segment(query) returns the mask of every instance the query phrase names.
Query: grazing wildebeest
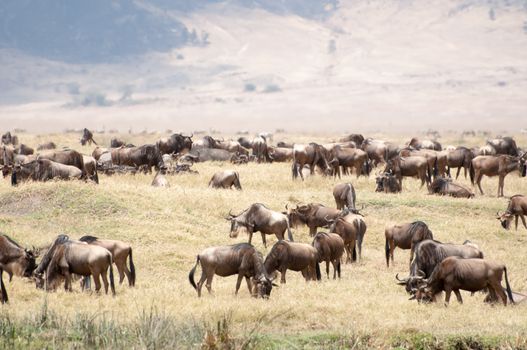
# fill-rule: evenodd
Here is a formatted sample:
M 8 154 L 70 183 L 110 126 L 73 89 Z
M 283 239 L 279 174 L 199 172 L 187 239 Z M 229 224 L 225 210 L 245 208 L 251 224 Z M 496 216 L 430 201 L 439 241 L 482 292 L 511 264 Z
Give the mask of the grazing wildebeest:
M 450 169 L 457 168 L 456 179 L 458 178 L 462 167 L 464 171 L 465 179 L 467 176 L 467 171 L 469 170 L 471 161 L 474 157 L 474 153 L 469 149 L 465 147 L 457 147 L 456 149 L 447 153 L 447 173 L 449 177 L 451 176 Z
M 170 187 L 170 185 L 168 181 L 165 176 L 166 174 L 166 167 L 162 166 L 156 173 L 153 180 L 151 184 L 151 186 L 156 187 Z
M 147 144 L 137 147 L 124 148 L 124 147 L 111 150 L 112 163 L 115 165 L 120 165 L 135 166 L 139 167 L 144 166 L 149 173 L 151 172 L 151 168 L 154 167 L 157 171 L 164 165 L 161 152 L 157 146 L 152 144 Z
M 316 203 L 309 203 L 311 204 L 297 205 L 296 208 L 289 208 L 286 204 L 286 208 L 289 218 L 289 222 L 294 226 L 301 224 L 308 225 L 310 236 L 315 236 L 318 227 L 327 227 L 327 219 L 335 219 L 341 212 L 340 210 L 333 208 L 325 207 L 324 205 Z
M 229 170 L 223 170 L 225 171 L 216 172 L 213 176 L 209 182 L 208 186 L 213 188 L 217 188 L 230 189 L 233 185 L 237 190 L 242 190 L 239 177 L 239 173 L 237 171 Z
M 333 151 L 334 157 L 332 161 L 334 176 L 341 177 L 340 170 L 341 167 L 344 174 L 348 174 L 348 167 L 350 175 L 353 169 L 355 169 L 357 178 L 361 175 L 365 168 L 365 175 L 369 175 L 370 170 L 369 166 L 370 162 L 369 161 L 368 154 L 364 151 L 360 149 L 352 148 L 344 148 L 339 145 L 335 146 Z
M 261 136 L 258 136 L 253 139 L 252 143 L 252 147 L 253 155 L 255 156 L 258 163 L 262 162 L 270 161 L 267 148 L 267 143 L 265 138 Z
M 336 279 L 337 273 L 339 278 L 341 277 L 341 258 L 344 252 L 344 242 L 340 235 L 334 233 L 330 233 L 320 232 L 315 235 L 313 240 L 312 245 L 318 252 L 318 262 L 326 261 L 326 273 L 329 280 L 329 263 L 333 264 L 334 272 L 333 279 Z
M 23 155 L 30 155 L 34 154 L 34 149 L 24 144 L 20 144 L 20 145 L 16 150 L 15 148 L 15 153 Z
M 13 167 L 11 175 L 11 186 L 15 186 L 22 181 L 26 181 L 30 180 L 37 181 L 38 179 L 36 171 L 38 164 L 36 160 L 27 163 L 21 164 L 17 164 Z
M 180 153 L 180 154 L 188 152 L 191 150 L 193 142 L 192 139 L 193 135 L 188 136 L 184 136 L 181 134 L 174 134 L 169 137 L 158 140 L 156 144 L 162 155 L 163 154 Z
M 360 213 L 352 213 L 347 210 L 343 210 L 336 219 L 325 219 L 329 225 L 329 232 L 338 234 L 343 239 L 347 257 L 346 258 L 346 262 L 355 262 L 357 259 L 357 249 L 359 252 L 359 260 L 362 260 L 362 244 L 367 227 L 363 217 Z
M 284 162 L 291 161 L 293 158 L 293 152 L 292 148 L 276 147 L 269 146 L 268 151 L 269 159 L 274 162 Z
M 499 155 L 497 156 L 478 156 L 473 159 L 470 166 L 470 177 L 472 185 L 477 184 L 481 194 L 484 194 L 481 187 L 481 182 L 483 175 L 490 177 L 499 176 L 498 193 L 498 198 L 504 195 L 503 188 L 504 190 L 504 179 L 506 175 L 515 170 L 518 170 L 521 177 L 526 175 L 526 163 L 523 157 L 515 157 L 507 155 Z
M 325 153 L 325 151 L 322 146 L 315 143 L 310 143 L 309 145 L 305 145 L 295 144 L 293 150 L 293 155 L 292 176 L 294 180 L 300 175 L 303 181 L 304 177 L 302 173 L 302 170 L 306 164 L 310 166 L 311 174 L 314 174 L 315 166 L 317 166 L 322 170 L 325 175 L 331 175 L 332 170 L 328 163 Z
M 65 149 L 67 150 L 55 151 L 51 150 L 49 151 L 42 152 L 38 155 L 37 159 L 46 159 L 66 165 L 74 166 L 82 171 L 82 176 L 85 177 L 86 171 L 84 165 L 84 158 L 82 154 L 74 150 Z
M 518 148 L 514 139 L 510 137 L 501 137 L 503 138 L 498 138 L 487 141 L 487 145 L 491 146 L 495 150 L 495 154 L 502 154 L 514 156 L 519 156 L 520 154 Z
M 396 177 L 392 174 L 388 172 L 380 173 L 376 178 L 376 184 L 377 186 L 375 192 L 393 193 L 399 193 L 402 189 Z
M 87 143 L 91 145 L 91 143 L 97 145 L 97 144 L 93 138 L 93 135 L 91 131 L 86 128 L 84 128 L 83 131 L 83 135 L 81 139 L 80 138 L 80 142 L 83 146 Z
M 456 256 L 466 259 L 470 258 L 479 259 L 484 259 L 483 253 L 478 246 L 467 240 L 462 245 L 456 244 L 442 243 L 438 241 L 428 239 L 415 244 L 415 255 L 410 267 L 410 276 L 400 280 L 397 273 L 396 277 L 398 284 L 406 286 L 406 292 L 414 294 L 417 287 L 421 280 L 429 277 L 437 265 L 445 258 L 451 256 Z
M 113 263 L 115 263 L 119 273 L 119 282 L 121 285 L 126 275 L 130 287 L 135 286 L 136 277 L 135 266 L 133 261 L 132 248 L 130 244 L 117 240 L 101 239 L 97 237 L 87 235 L 80 238 L 79 241 L 88 243 L 88 244 L 100 246 L 108 250 L 112 255 Z M 127 258 L 129 261 L 129 269 L 126 263 Z
M 402 179 L 404 176 L 411 177 L 416 177 L 421 180 L 421 187 L 426 183 L 428 188 L 431 181 L 431 170 L 428 163 L 427 159 L 421 156 L 398 157 L 399 156 L 388 160 L 384 172 L 386 172 L 394 174 L 398 181 L 401 188 L 402 188 Z
M 189 281 L 200 297 L 203 284 L 206 280 L 206 286 L 209 293 L 211 293 L 211 286 L 214 275 L 225 277 L 237 274 L 238 276 L 235 293 L 238 294 L 242 279 L 245 277 L 249 291 L 253 297 L 269 298 L 273 285 L 272 281 L 268 276 L 264 267 L 262 254 L 257 251 L 253 246 L 247 243 L 241 243 L 228 246 L 210 247 L 205 249 L 197 256 L 196 263 L 189 273 Z M 201 264 L 202 274 L 197 285 L 194 280 L 195 271 L 198 264 Z
M 24 277 L 30 277 L 35 269 L 36 267 L 35 260 L 35 256 L 33 252 L 22 247 L 5 234 L 0 234 L 0 301 L 2 304 L 8 302 L 8 297 L 3 280 L 3 272 L 5 271 L 8 275 L 11 281 L 13 275 Z
M 378 166 L 380 163 L 384 163 L 388 160 L 398 155 L 399 149 L 397 146 L 385 141 L 381 140 L 376 140 L 369 138 L 364 140 L 360 147 L 363 150 L 368 154 L 368 158 L 371 159 L 374 167 Z
M 389 268 L 389 261 L 391 257 L 392 266 L 394 262 L 394 252 L 396 246 L 402 249 L 411 249 L 409 262 L 411 263 L 413 258 L 415 246 L 417 243 L 427 239 L 433 239 L 433 235 L 426 224 L 421 221 L 416 221 L 411 223 L 399 224 L 391 226 L 386 226 L 385 231 L 385 243 L 386 263 Z
M 355 203 L 356 199 L 356 195 L 354 187 L 351 183 L 341 183 L 334 186 L 333 193 L 334 198 L 336 203 L 337 209 L 341 209 L 348 208 L 355 210 L 356 208 Z
M 417 138 L 415 137 L 413 138 L 412 138 L 408 144 L 410 146 L 415 148 L 416 149 L 428 149 L 432 150 L 441 151 L 442 147 L 440 143 L 434 140 L 425 140 L 421 141 Z
M 435 194 L 450 196 L 457 198 L 473 198 L 474 194 L 467 188 L 459 184 L 452 182 L 450 178 L 437 177 L 430 186 L 430 193 Z
M 115 295 L 115 291 L 112 262 L 113 261 L 111 252 L 101 246 L 93 245 L 82 242 L 70 240 L 68 236 L 60 234 L 43 257 L 41 262 L 35 271 L 35 278 L 37 287 L 43 288 L 45 283 L 47 291 L 56 288 L 56 282 L 59 277 L 63 277 L 66 280 L 64 286 L 66 291 L 72 291 L 71 275 L 74 274 L 82 276 L 93 276 L 96 292 L 99 292 L 101 285 L 99 277 L 102 277 L 103 282 L 106 294 L 108 293 L 108 282 L 107 273 L 109 268 L 110 287 L 113 295 Z M 45 270 L 46 277 L 44 281 L 43 274 Z
M 37 151 L 44 150 L 49 150 L 56 149 L 57 147 L 55 143 L 50 141 L 51 142 L 42 143 L 44 144 L 39 144 L 37 148 Z
M 459 303 L 463 303 L 460 290 L 475 292 L 487 289 L 489 294 L 486 300 L 491 301 L 496 301 L 499 297 L 502 301 L 504 305 L 507 305 L 507 296 L 514 304 L 512 293 L 508 279 L 506 266 L 498 263 L 482 259 L 466 259 L 452 256 L 444 259 L 441 263 L 437 265 L 428 279 L 423 279 L 423 282 L 416 291 L 415 298 L 421 302 L 435 302 L 438 294 L 445 290 L 445 305 L 449 303 L 451 292 L 454 292 Z M 503 274 L 505 275 L 506 289 L 506 295 L 501 284 Z
M 527 198 L 523 195 L 518 194 L 511 197 L 510 198 L 506 211 L 502 214 L 497 213 L 497 219 L 500 220 L 502 227 L 509 231 L 513 217 L 515 220 L 515 229 L 518 230 L 518 217 L 520 217 L 525 228 L 527 229 L 527 224 L 524 215 L 527 215 Z
M 281 283 L 286 283 L 285 275 L 287 270 L 301 271 L 303 276 L 307 281 L 312 280 L 320 280 L 321 276 L 317 250 L 312 246 L 308 244 L 291 242 L 280 240 L 273 247 L 265 259 L 264 263 L 265 269 L 269 275 L 274 275 L 275 271 L 279 271 L 281 275 Z
M 230 237 L 235 238 L 238 236 L 239 230 L 242 226 L 246 229 L 249 235 L 249 244 L 252 240 L 252 236 L 254 232 L 261 232 L 262 240 L 265 247 L 266 247 L 266 234 L 275 234 L 278 240 L 283 240 L 285 231 L 287 230 L 289 240 L 293 242 L 293 238 L 287 215 L 269 209 L 264 205 L 260 203 L 255 203 L 238 215 L 234 215 L 230 213 L 226 220 L 231 221 Z

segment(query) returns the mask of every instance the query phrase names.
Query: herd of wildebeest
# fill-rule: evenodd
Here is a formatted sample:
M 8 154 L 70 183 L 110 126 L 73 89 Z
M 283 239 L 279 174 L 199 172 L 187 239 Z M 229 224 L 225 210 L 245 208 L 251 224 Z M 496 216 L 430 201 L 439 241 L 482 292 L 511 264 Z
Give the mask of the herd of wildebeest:
M 377 168 L 375 192 L 401 193 L 403 177 L 417 177 L 421 182 L 421 188 L 426 184 L 429 193 L 464 198 L 474 198 L 474 192 L 452 180 L 451 171 L 457 168 L 456 180 L 462 168 L 483 195 L 481 184 L 483 175 L 490 177 L 499 176 L 497 196 L 503 196 L 505 176 L 514 171 L 526 176 L 526 155 L 511 137 L 499 137 L 478 148 L 448 146 L 444 148 L 436 141 L 413 138 L 404 146 L 355 134 L 327 144 L 297 144 L 281 142 L 271 146 L 272 134 L 262 133 L 251 139 L 244 137 L 228 141 L 207 136 L 194 142 L 193 137 L 177 133 L 151 144 L 137 146 L 112 138 L 109 149 L 97 145 L 91 132 L 84 128 L 80 141 L 82 145 L 94 143 L 96 147 L 91 155 L 84 155 L 70 148 L 59 149 L 52 141 L 38 146 L 36 151 L 8 132 L 2 136 L 2 154 L 0 164 L 4 178 L 9 176 L 14 187 L 29 181 L 39 181 L 76 179 L 99 183 L 99 174 L 118 176 L 122 173 L 155 172 L 151 186 L 168 187 L 167 175 L 198 173 L 191 168 L 195 162 L 214 161 L 230 162 L 237 165 L 253 162 L 291 162 L 292 180 L 315 175 L 340 177 L 355 172 L 356 176 L 370 176 L 370 172 Z M 326 262 L 326 273 L 329 279 L 331 263 L 334 279 L 341 276 L 341 262 L 351 263 L 361 259 L 363 241 L 368 226 L 356 205 L 356 192 L 350 182 L 337 184 L 333 192 L 336 208 L 317 203 L 287 205 L 283 211 L 276 211 L 256 202 L 237 215 L 230 211 L 225 219 L 230 222 L 230 237 L 237 237 L 240 231 L 248 232 L 248 243 L 205 248 L 199 255 L 189 274 L 189 281 L 200 297 L 203 283 L 210 293 L 214 275 L 224 276 L 237 275 L 236 294 L 244 277 L 251 296 L 269 298 L 279 271 L 281 283 L 286 283 L 286 270 L 299 271 L 307 281 L 321 279 L 320 263 Z M 473 243 L 449 244 L 437 241 L 424 221 L 388 225 L 385 230 L 386 265 L 393 264 L 395 248 L 410 249 L 409 276 L 402 278 L 396 275 L 397 283 L 404 285 L 411 298 L 423 302 L 434 301 L 443 290 L 448 304 L 452 290 L 461 303 L 460 290 L 487 292 L 485 302 L 517 302 L 526 297 L 511 290 L 505 265 L 484 259 L 484 253 Z M 131 246 L 124 242 L 88 236 L 75 240 L 61 234 L 46 249 L 26 250 L 6 235 L 0 235 L 0 275 L 2 304 L 9 300 L 2 277 L 4 270 L 11 280 L 13 275 L 32 278 L 39 289 L 54 290 L 63 279 L 65 289 L 71 291 L 73 278 L 81 277 L 81 288 L 88 288 L 93 277 L 96 292 L 100 291 L 102 279 L 106 293 L 115 291 L 112 265 L 116 264 L 121 284 L 126 276 L 131 287 L 135 285 L 136 276 Z M 514 218 L 516 229 L 520 217 L 526 230 L 527 196 L 513 195 L 504 213 L 496 215 L 504 229 L 509 229 Z M 214 173 L 208 187 L 242 189 L 239 172 L 231 170 Z M 277 240 L 265 258 L 251 243 L 252 235 L 260 231 L 263 244 L 267 248 L 266 235 L 275 235 Z M 292 228 L 306 224 L 313 239 L 311 244 L 294 242 Z M 193 278 L 199 264 L 202 272 L 197 284 Z M 318 228 L 325 228 L 329 232 L 319 232 Z M 505 289 L 501 284 L 505 276 Z

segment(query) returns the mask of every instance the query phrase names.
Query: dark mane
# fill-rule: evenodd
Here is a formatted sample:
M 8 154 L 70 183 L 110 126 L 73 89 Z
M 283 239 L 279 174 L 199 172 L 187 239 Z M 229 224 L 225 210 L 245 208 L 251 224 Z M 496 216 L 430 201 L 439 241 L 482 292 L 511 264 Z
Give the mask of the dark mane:
M 15 241 L 11 238 L 5 234 L 2 234 L 3 237 L 7 239 L 7 241 L 11 243 L 17 247 L 18 248 L 23 249 L 23 247 L 22 247 Z
M 87 235 L 80 237 L 79 241 L 88 243 L 89 244 L 99 239 L 98 238 L 98 237 Z
M 67 235 L 61 234 L 55 240 L 51 246 L 43 257 L 41 261 L 37 267 L 35 271 L 35 274 L 42 274 L 48 266 L 54 254 L 57 247 L 65 243 L 70 239 Z

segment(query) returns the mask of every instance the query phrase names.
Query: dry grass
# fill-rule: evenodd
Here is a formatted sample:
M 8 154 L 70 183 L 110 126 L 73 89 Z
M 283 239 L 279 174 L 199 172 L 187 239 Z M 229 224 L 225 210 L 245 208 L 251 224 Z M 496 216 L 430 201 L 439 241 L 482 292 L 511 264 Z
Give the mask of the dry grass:
M 137 323 L 145 312 L 156 310 L 175 324 L 194 324 L 214 328 L 217 321 L 228 316 L 231 334 L 240 341 L 251 334 L 257 341 L 245 345 L 265 347 L 316 347 L 331 343 L 333 347 L 375 347 L 410 346 L 404 342 L 416 334 L 428 334 L 432 337 L 464 336 L 499 337 L 500 346 L 525 346 L 527 315 L 526 304 L 513 307 L 489 306 L 483 303 L 484 295 L 463 294 L 465 304 L 459 305 L 454 300 L 447 309 L 441 305 L 422 305 L 409 301 L 403 289 L 394 283 L 395 272 L 407 273 L 409 251 L 395 250 L 395 267 L 386 268 L 384 256 L 384 226 L 390 222 L 426 221 L 438 241 L 462 243 L 467 238 L 480 245 L 487 257 L 507 264 L 511 284 L 515 291 L 527 291 L 526 230 L 506 232 L 495 218 L 496 211 L 506 208 L 507 199 L 496 198 L 497 178 L 483 180 L 486 195 L 470 200 L 431 196 L 419 189 L 417 180 L 405 179 L 401 195 L 387 195 L 374 192 L 374 179 L 349 177 L 341 180 L 352 182 L 357 189 L 358 206 L 364 204 L 367 226 L 362 263 L 344 266 L 341 281 L 323 279 L 321 283 L 306 284 L 299 273 L 288 273 L 288 283 L 273 290 L 270 301 L 252 299 L 246 289 L 234 296 L 235 277 L 213 279 L 214 294 L 199 299 L 186 278 L 196 256 L 205 247 L 246 241 L 247 235 L 241 235 L 235 240 L 228 238 L 229 225 L 223 218 L 231 210 L 240 211 L 255 202 L 261 202 L 276 210 L 283 210 L 286 203 L 317 202 L 333 207 L 332 188 L 339 180 L 317 176 L 304 181 L 291 182 L 290 164 L 281 164 L 237 166 L 244 191 L 207 189 L 208 179 L 220 168 L 234 168 L 230 163 L 195 164 L 200 175 L 170 176 L 171 189 L 157 189 L 150 186 L 153 175 L 101 177 L 99 186 L 78 182 L 58 182 L 25 184 L 13 189 L 7 180 L 0 182 L 0 220 L 2 231 L 26 246 L 48 245 L 57 234 L 66 233 L 73 237 L 88 234 L 130 242 L 134 248 L 134 259 L 138 273 L 137 288 L 117 287 L 117 297 L 82 294 L 78 288 L 73 293 L 57 292 L 48 294 L 36 289 L 28 281 L 17 278 L 7 285 L 11 304 L 0 307 L 0 315 L 20 321 L 34 315 L 46 301 L 52 313 L 70 321 L 83 314 L 109 322 L 116 327 Z M 76 145 L 76 134 L 39 136 L 21 135 L 22 141 L 34 146 L 41 141 L 58 139 L 61 145 L 70 145 L 89 154 L 90 148 Z M 505 179 L 505 194 L 527 193 L 527 181 L 512 173 Z M 311 242 L 306 226 L 294 230 L 295 241 Z M 140 143 L 158 136 L 135 136 L 130 141 Z M 258 234 L 252 242 L 261 252 L 266 253 Z M 137 347 L 150 348 L 136 337 Z M 194 337 L 187 344 L 197 346 Z M 101 141 L 108 145 L 109 136 Z M 468 143 L 483 143 L 475 139 Z M 160 347 L 174 347 L 167 343 Z

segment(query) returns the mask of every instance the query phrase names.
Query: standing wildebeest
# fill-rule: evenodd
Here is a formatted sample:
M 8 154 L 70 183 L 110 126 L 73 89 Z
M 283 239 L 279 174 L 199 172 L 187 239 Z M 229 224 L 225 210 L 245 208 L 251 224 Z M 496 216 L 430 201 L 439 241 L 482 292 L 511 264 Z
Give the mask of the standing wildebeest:
M 503 191 L 504 187 L 504 179 L 507 174 L 515 170 L 519 171 L 521 177 L 526 176 L 526 165 L 523 157 L 514 157 L 507 155 L 499 155 L 497 156 L 478 156 L 473 159 L 470 166 L 470 177 L 472 185 L 477 184 L 481 194 L 484 194 L 481 187 L 481 182 L 483 175 L 490 177 L 499 175 L 498 194 L 498 198 L 504 195 Z
M 478 246 L 467 240 L 462 245 L 454 244 L 442 243 L 438 241 L 428 239 L 415 244 L 415 255 L 410 267 L 410 276 L 400 280 L 397 273 L 396 277 L 398 284 L 405 285 L 408 293 L 414 294 L 417 287 L 421 280 L 429 277 L 437 265 L 445 258 L 451 256 L 456 256 L 466 259 L 470 258 L 479 259 L 484 259 L 483 253 Z
M 503 138 L 498 138 L 487 141 L 487 145 L 491 146 L 494 150 L 496 154 L 502 154 L 514 156 L 519 156 L 520 154 L 514 139 L 510 137 L 501 137 Z
M 247 149 L 252 149 L 252 141 L 250 140 L 246 137 L 241 137 L 236 141 L 243 147 Z
M 470 167 L 470 164 L 474 156 L 473 152 L 469 149 L 465 147 L 457 147 L 456 149 L 447 153 L 447 173 L 449 177 L 451 176 L 450 169 L 457 168 L 456 179 L 457 179 L 459 175 L 462 167 L 464 170 L 465 179 L 467 176 L 467 172 Z
M 166 167 L 162 166 L 156 173 L 153 180 L 151 184 L 151 186 L 156 187 L 170 187 L 170 185 L 168 181 L 165 176 L 166 174 Z
M 506 211 L 502 214 L 497 213 L 497 219 L 500 220 L 502 227 L 509 231 L 510 225 L 514 217 L 515 220 L 515 225 L 516 231 L 518 228 L 518 217 L 520 217 L 525 228 L 527 229 L 526 221 L 524 215 L 527 215 L 527 198 L 523 195 L 518 194 L 511 197 L 508 204 Z
M 408 144 L 410 146 L 415 148 L 416 149 L 428 149 L 432 150 L 441 151 L 442 147 L 440 143 L 436 141 L 432 140 L 425 140 L 421 141 L 417 138 L 416 137 L 412 138 Z
M 298 205 L 294 208 L 289 209 L 286 205 L 289 218 L 289 222 L 295 227 L 301 224 L 308 225 L 310 236 L 315 236 L 318 227 L 327 227 L 327 219 L 335 219 L 341 212 L 340 210 L 333 208 L 325 207 L 324 205 L 316 203 L 312 203 L 304 205 Z
M 15 148 L 15 153 L 23 155 L 30 155 L 34 154 L 34 149 L 24 144 L 20 144 L 20 145 L 16 150 Z
M 111 150 L 112 163 L 116 165 L 138 166 L 137 167 L 145 166 L 147 171 L 150 172 L 153 166 L 157 171 L 164 165 L 161 152 L 157 146 L 152 144 L 147 144 L 137 147 L 124 148 L 124 147 Z
M 514 304 L 512 293 L 508 279 L 506 266 L 502 264 L 481 259 L 465 259 L 457 257 L 447 257 L 436 267 L 428 279 L 424 279 L 416 292 L 415 298 L 419 301 L 429 302 L 430 301 L 435 302 L 437 295 L 443 291 L 446 291 L 445 304 L 449 303 L 451 292 L 454 292 L 459 303 L 463 302 L 459 291 L 463 290 L 475 292 L 487 289 L 489 294 L 486 300 L 495 301 L 500 297 L 504 305 L 507 305 L 507 296 Z M 503 274 L 505 275 L 506 289 L 507 295 L 505 293 L 501 284 Z
M 281 283 L 286 283 L 285 275 L 287 270 L 301 271 L 303 276 L 307 281 L 312 280 L 320 280 L 321 278 L 320 267 L 318 261 L 318 253 L 316 249 L 309 244 L 289 242 L 280 239 L 272 248 L 265 260 L 264 265 L 267 272 L 270 275 L 275 273 L 275 271 L 279 271 L 281 275 Z
M 37 148 L 37 151 L 43 150 L 47 150 L 56 149 L 57 147 L 55 143 L 50 141 L 51 142 L 42 143 L 44 144 L 39 144 Z
M 11 133 L 9 131 L 2 135 L 1 142 L 2 143 L 6 145 L 11 145 L 16 146 L 18 143 L 18 137 L 15 135 L 11 135 Z
M 97 162 L 95 158 L 91 156 L 83 155 L 83 159 L 85 172 L 88 179 L 93 181 L 98 184 L 99 182 L 97 170 Z
M 136 277 L 135 266 L 133 261 L 132 248 L 130 244 L 117 240 L 100 239 L 96 237 L 87 235 L 80 238 L 79 241 L 89 243 L 87 244 L 96 245 L 104 248 L 111 252 L 113 261 L 117 267 L 120 277 L 119 282 L 121 285 L 126 275 L 130 287 L 135 286 Z M 129 269 L 126 263 L 127 257 L 129 260 Z
M 252 147 L 253 155 L 255 156 L 258 163 L 262 162 L 270 161 L 267 148 L 267 143 L 265 138 L 261 136 L 258 136 L 253 139 L 252 143 Z
M 261 232 L 262 240 L 265 248 L 266 246 L 266 234 L 275 234 L 278 240 L 283 240 L 285 231 L 287 230 L 289 240 L 294 241 L 290 227 L 288 218 L 285 214 L 268 209 L 266 206 L 260 203 L 255 203 L 238 215 L 234 215 L 229 212 L 229 216 L 225 219 L 231 222 L 230 237 L 235 239 L 238 235 L 239 229 L 242 227 L 246 228 L 249 235 L 249 244 L 252 240 L 252 236 L 254 232 Z
M 467 188 L 459 184 L 452 182 L 450 178 L 437 177 L 432 183 L 430 187 L 430 193 L 435 194 L 446 195 L 451 196 L 457 198 L 473 198 L 474 194 Z
M 197 256 L 196 263 L 189 273 L 189 280 L 191 284 L 198 293 L 198 297 L 200 297 L 203 284 L 206 279 L 206 286 L 209 293 L 211 293 L 211 284 L 215 274 L 224 277 L 238 274 L 235 293 L 238 293 L 243 278 L 245 277 L 249 291 L 253 297 L 269 298 L 273 285 L 271 280 L 268 276 L 264 267 L 262 254 L 257 251 L 253 246 L 247 243 L 240 243 L 228 246 L 210 247 L 205 249 Z M 202 269 L 202 275 L 197 285 L 194 280 L 195 269 L 199 263 Z
M 355 210 L 356 208 L 355 203 L 356 199 L 356 195 L 354 187 L 351 183 L 341 183 L 334 186 L 333 195 L 336 203 L 337 209 L 341 209 L 348 208 Z
M 229 170 L 226 170 L 215 173 L 209 182 L 208 186 L 213 188 L 217 188 L 230 189 L 233 185 L 237 190 L 242 190 L 239 177 L 239 173 L 237 171 Z
M 369 175 L 370 170 L 369 165 L 369 161 L 368 154 L 364 151 L 360 149 L 352 148 L 344 148 L 338 145 L 334 147 L 333 153 L 334 155 L 334 160 L 332 159 L 334 170 L 334 176 L 337 176 L 341 177 L 340 168 L 342 168 L 343 173 L 347 175 L 349 167 L 349 172 L 351 175 L 352 170 L 355 169 L 357 178 L 362 174 L 364 168 L 365 170 L 365 175 Z
M 312 245 L 318 252 L 318 262 L 326 261 L 326 273 L 329 280 L 329 263 L 331 262 L 334 268 L 334 272 L 333 279 L 336 279 L 337 273 L 339 278 L 341 277 L 341 258 L 344 252 L 344 242 L 340 235 L 334 233 L 330 233 L 320 232 L 315 235 L 313 240 Z
M 344 246 L 347 255 L 346 262 L 355 262 L 357 259 L 357 247 L 359 252 L 359 259 L 362 260 L 362 244 L 367 228 L 362 215 L 359 213 L 351 213 L 347 210 L 343 210 L 336 219 L 325 219 L 329 225 L 329 232 L 338 234 L 344 240 Z
M 111 151 L 111 149 L 106 148 L 98 146 L 93 150 L 92 155 L 92 157 L 97 161 L 99 161 L 100 158 L 103 154 L 112 152 Z
M 363 150 L 368 154 L 368 158 L 372 160 L 372 163 L 374 167 L 378 166 L 380 163 L 384 163 L 388 160 L 398 155 L 399 149 L 397 146 L 385 141 L 381 140 L 376 140 L 369 138 L 363 141 L 360 147 Z
M 433 235 L 426 224 L 421 221 L 415 221 L 415 222 L 390 226 L 386 226 L 385 231 L 385 243 L 386 263 L 389 268 L 389 261 L 391 257 L 392 266 L 394 262 L 394 252 L 396 246 L 402 249 L 411 249 L 409 262 L 411 263 L 413 258 L 415 246 L 417 243 L 427 239 L 433 239 Z
M 46 159 L 66 165 L 74 166 L 82 171 L 82 176 L 85 177 L 86 171 L 84 165 L 84 158 L 82 154 L 74 150 L 68 150 L 54 151 L 53 150 L 42 152 L 39 154 L 37 159 Z
M 35 257 L 33 252 L 23 248 L 6 235 L 2 234 L 0 237 L 0 301 L 2 304 L 8 302 L 8 297 L 3 280 L 3 272 L 5 271 L 9 276 L 9 280 L 11 280 L 13 275 L 26 277 L 30 277 L 33 271 L 36 267 L 35 261 Z
M 425 157 L 428 163 L 429 169 L 434 169 L 431 173 L 434 177 L 438 176 L 445 176 L 447 172 L 447 158 L 448 152 L 439 152 L 434 150 L 424 149 L 417 150 L 411 147 L 407 147 L 400 150 L 399 154 L 403 157 L 414 156 L 420 156 Z
M 80 142 L 83 146 L 87 143 L 91 145 L 91 143 L 97 145 L 97 144 L 93 138 L 93 135 L 91 131 L 86 128 L 84 128 L 83 131 L 83 135 L 81 139 L 80 138 Z
M 302 172 L 304 165 L 309 165 L 311 174 L 314 174 L 315 166 L 317 166 L 323 171 L 325 175 L 330 175 L 332 170 L 328 163 L 325 153 L 325 151 L 321 145 L 314 143 L 310 143 L 309 145 L 305 145 L 295 144 L 293 150 L 293 155 L 292 176 L 294 180 L 300 175 L 303 181 L 304 179 Z
M 377 192 L 392 193 L 397 193 L 401 192 L 402 189 L 397 179 L 393 174 L 386 172 L 379 174 L 376 178 L 376 184 L 377 186 L 375 191 Z
M 268 151 L 269 159 L 274 162 L 284 162 L 291 161 L 293 158 L 293 149 L 291 148 L 277 147 L 268 146 Z
M 360 146 L 364 141 L 365 140 L 363 135 L 359 134 L 350 134 L 339 139 L 339 142 L 347 142 L 351 141 Z
M 156 144 L 158 149 L 160 150 L 161 154 L 181 153 L 185 153 L 190 151 L 193 143 L 192 139 L 193 135 L 189 136 L 184 136 L 181 134 L 174 134 L 169 137 L 160 139 Z
M 402 188 L 402 179 L 404 176 L 411 177 L 416 177 L 421 180 L 421 187 L 426 183 L 428 188 L 431 181 L 431 170 L 428 163 L 427 159 L 421 156 L 399 157 L 399 156 L 392 159 L 388 160 L 384 172 L 390 172 L 394 174 L 398 181 L 401 188 Z

